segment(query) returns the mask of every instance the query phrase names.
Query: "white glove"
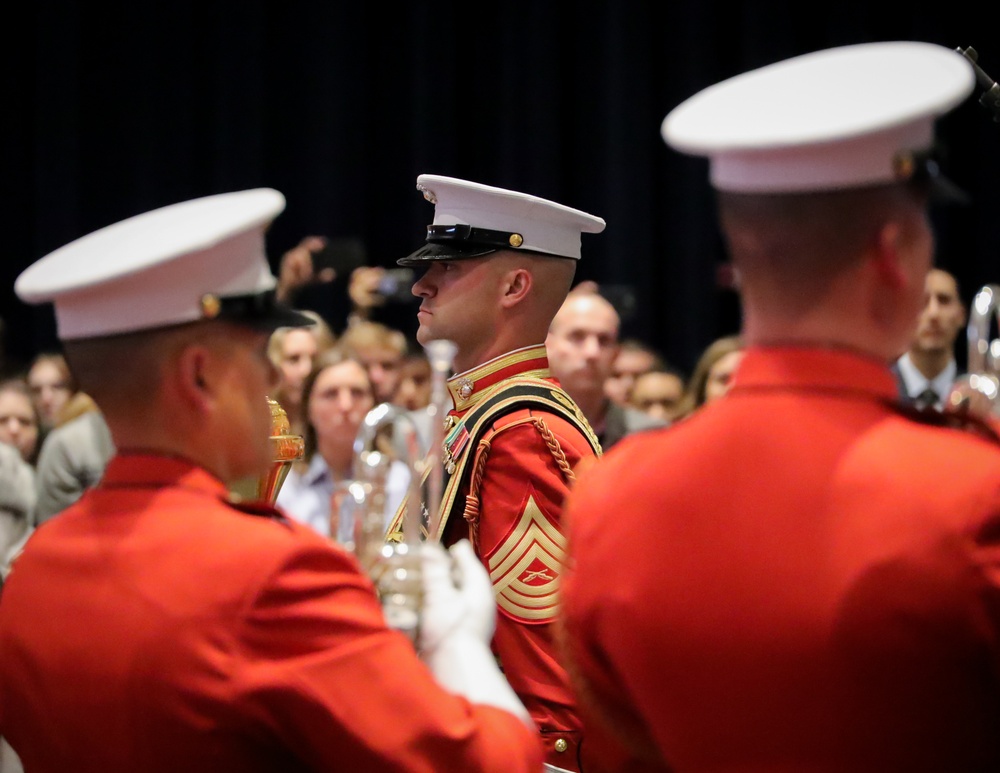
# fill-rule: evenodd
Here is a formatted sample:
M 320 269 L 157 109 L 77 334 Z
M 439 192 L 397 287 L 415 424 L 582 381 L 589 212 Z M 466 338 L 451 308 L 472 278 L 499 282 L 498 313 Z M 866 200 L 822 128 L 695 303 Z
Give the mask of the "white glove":
M 489 647 L 495 626 L 496 608 L 491 581 L 468 540 L 461 540 L 447 552 L 438 543 L 424 543 L 421 547 L 423 591 L 419 643 L 422 658 L 441 686 L 450 691 L 464 696 L 472 702 L 491 705 L 511 712 L 534 728 L 532 720 L 500 671 Z
M 424 598 L 421 619 L 420 649 L 432 652 L 447 637 L 460 630 L 471 635 L 480 642 L 488 645 L 495 630 L 496 607 L 491 580 L 468 540 L 461 540 L 446 552 L 439 543 L 422 543 L 421 548 L 421 562 Z

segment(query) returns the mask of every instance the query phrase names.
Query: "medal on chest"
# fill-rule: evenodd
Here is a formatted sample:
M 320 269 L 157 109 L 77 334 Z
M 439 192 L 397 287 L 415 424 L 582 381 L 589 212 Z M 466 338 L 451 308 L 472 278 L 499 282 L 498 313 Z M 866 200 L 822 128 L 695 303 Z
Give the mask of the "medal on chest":
M 450 415 L 445 422 L 445 434 L 443 453 L 444 464 L 446 472 L 450 475 L 454 474 L 457 464 L 469 442 L 470 436 L 465 423 Z

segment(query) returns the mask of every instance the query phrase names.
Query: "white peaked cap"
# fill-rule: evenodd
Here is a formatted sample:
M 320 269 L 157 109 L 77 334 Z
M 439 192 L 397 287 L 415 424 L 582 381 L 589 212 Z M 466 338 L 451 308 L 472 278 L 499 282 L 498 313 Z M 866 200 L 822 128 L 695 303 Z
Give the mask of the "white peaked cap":
M 536 196 L 445 176 L 422 174 L 417 179 L 417 187 L 434 206 L 433 225 L 428 227 L 427 245 L 397 262 L 403 265 L 417 265 L 430 260 L 445 260 L 486 255 L 501 249 L 514 249 L 573 259 L 581 258 L 581 233 L 600 233 L 607 225 L 602 218 Z
M 70 340 L 120 334 L 219 317 L 259 327 L 312 324 L 312 320 L 274 302 L 273 293 L 276 283 L 265 254 L 264 233 L 274 218 L 284 209 L 285 199 L 279 191 L 263 188 L 210 196 L 170 205 L 115 223 L 65 245 L 29 266 L 16 280 L 15 291 L 27 303 L 53 302 L 60 340 Z
M 681 152 L 709 157 L 712 186 L 723 191 L 759 193 L 799 192 L 859 187 L 903 181 L 911 173 L 910 155 L 929 152 L 933 144 L 935 119 L 961 103 L 973 90 L 975 77 L 972 65 L 958 52 L 935 44 L 903 41 L 853 45 L 814 52 L 747 72 L 706 88 L 668 113 L 660 129 L 667 144 Z

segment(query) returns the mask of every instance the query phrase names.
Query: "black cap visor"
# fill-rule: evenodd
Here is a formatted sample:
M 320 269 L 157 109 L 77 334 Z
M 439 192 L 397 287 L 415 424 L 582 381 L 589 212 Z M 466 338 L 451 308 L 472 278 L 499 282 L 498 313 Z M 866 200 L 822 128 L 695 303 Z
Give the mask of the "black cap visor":
M 398 265 L 408 267 L 417 267 L 433 261 L 454 260 L 486 256 L 495 252 L 500 248 L 456 243 L 447 244 L 429 243 L 407 256 L 396 261 Z
M 427 244 L 409 255 L 396 261 L 400 266 L 418 266 L 430 261 L 445 260 L 453 260 L 486 256 L 499 250 L 519 249 L 523 243 L 523 237 L 519 233 L 479 228 L 467 224 L 435 225 L 427 226 Z
M 965 205 L 971 202 L 970 195 L 943 174 L 937 152 L 933 149 L 928 151 L 900 153 L 894 160 L 894 169 L 897 179 L 902 183 L 913 186 L 925 192 L 931 202 L 938 204 L 958 204 Z
M 246 295 L 222 297 L 211 295 L 204 296 L 201 300 L 203 319 L 215 319 L 269 332 L 281 327 L 302 327 L 315 325 L 315 320 L 277 301 L 273 290 Z

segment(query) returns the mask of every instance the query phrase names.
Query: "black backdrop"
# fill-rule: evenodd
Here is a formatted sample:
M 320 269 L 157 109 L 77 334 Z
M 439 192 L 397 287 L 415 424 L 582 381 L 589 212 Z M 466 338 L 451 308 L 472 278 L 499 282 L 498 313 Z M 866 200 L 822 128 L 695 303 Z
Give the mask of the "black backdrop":
M 954 4 L 929 10 L 853 0 L 821 6 L 798 2 L 511 2 L 305 3 L 268 0 L 101 3 L 84 7 L 44 1 L 22 7 L 23 21 L 7 25 L 3 204 L 6 253 L 0 263 L 0 315 L 6 322 L 8 359 L 16 364 L 55 344 L 50 308 L 26 308 L 13 295 L 13 279 L 32 261 L 75 237 L 138 212 L 195 196 L 265 185 L 280 189 L 288 207 L 269 232 L 268 251 L 275 266 L 282 252 L 309 233 L 363 238 L 371 264 L 388 266 L 420 243 L 432 209 L 413 188 L 417 174 L 430 171 L 523 190 L 601 215 L 609 222 L 604 235 L 586 237 L 578 276 L 634 296 L 624 333 L 649 340 L 677 365 L 688 369 L 708 342 L 739 327 L 739 302 L 724 282 L 724 252 L 716 229 L 705 161 L 679 156 L 662 143 L 658 125 L 669 110 L 692 93 L 724 77 L 810 50 L 859 42 L 906 39 L 977 48 L 983 69 L 1000 78 L 1000 47 L 991 18 Z M 980 90 L 940 125 L 952 177 L 975 196 L 972 207 L 936 213 L 939 261 L 958 275 L 966 301 L 983 283 L 1000 281 L 996 234 L 1000 128 L 976 101 Z

